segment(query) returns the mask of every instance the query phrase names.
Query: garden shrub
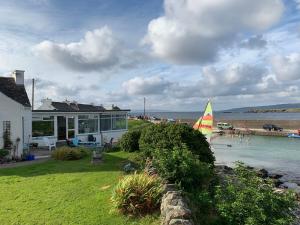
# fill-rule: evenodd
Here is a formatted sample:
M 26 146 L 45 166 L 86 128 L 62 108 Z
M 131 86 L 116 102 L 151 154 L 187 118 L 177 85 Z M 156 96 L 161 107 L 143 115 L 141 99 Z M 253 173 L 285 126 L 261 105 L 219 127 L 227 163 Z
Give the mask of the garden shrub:
M 58 148 L 52 152 L 52 157 L 57 160 L 77 160 L 85 157 L 89 154 L 87 150 L 84 148 L 79 147 L 77 148 L 73 148 L 65 146 Z
M 163 123 L 155 125 L 155 124 L 145 127 L 142 131 L 139 143 L 140 148 L 146 156 L 151 156 L 153 151 L 156 149 L 172 149 L 175 147 L 181 147 L 184 143 L 191 152 L 197 156 L 200 161 L 205 162 L 212 164 L 215 159 L 211 150 L 210 149 L 209 144 L 206 140 L 205 136 L 200 132 L 184 124 L 168 124 Z
M 265 180 L 257 176 L 255 172 L 246 168 L 243 163 L 238 163 L 236 169 L 234 170 L 236 176 L 227 178 L 226 185 L 217 187 L 216 194 L 217 209 L 222 217 L 231 225 L 262 225 L 260 224 L 269 225 L 290 225 L 294 218 L 294 216 L 291 211 L 295 206 L 295 196 L 292 192 L 287 192 L 280 194 L 274 192 L 273 182 L 269 179 Z
M 130 152 L 139 151 L 139 140 L 141 133 L 141 131 L 137 129 L 135 130 L 129 131 L 123 135 L 119 142 L 120 149 L 124 151 Z
M 210 164 L 203 162 L 196 158 L 190 150 L 183 144 L 181 147 L 175 146 L 172 150 L 156 149 L 153 154 L 153 165 L 157 170 L 160 176 L 168 180 L 169 182 L 179 184 L 182 188 L 187 189 L 197 188 L 199 189 L 203 186 L 209 183 L 209 181 L 212 175 L 212 169 Z
M 135 215 L 135 216 L 140 215 L 151 213 L 159 209 L 162 195 L 162 180 L 157 177 L 148 175 L 143 173 L 144 174 L 140 174 L 126 175 L 123 179 L 119 181 L 113 192 L 112 199 L 115 209 L 119 211 L 124 214 Z
M 9 151 L 5 149 L 0 149 L 0 159 L 4 159 L 9 153 Z

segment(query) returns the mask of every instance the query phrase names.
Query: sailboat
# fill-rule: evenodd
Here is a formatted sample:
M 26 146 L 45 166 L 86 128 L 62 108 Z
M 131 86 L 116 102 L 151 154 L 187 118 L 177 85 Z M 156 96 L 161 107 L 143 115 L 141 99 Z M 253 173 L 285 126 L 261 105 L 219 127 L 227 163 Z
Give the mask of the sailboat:
M 199 118 L 193 127 L 195 130 L 199 130 L 206 138 L 209 143 L 210 143 L 213 130 L 213 114 L 211 101 L 209 100 L 205 108 L 203 116 Z

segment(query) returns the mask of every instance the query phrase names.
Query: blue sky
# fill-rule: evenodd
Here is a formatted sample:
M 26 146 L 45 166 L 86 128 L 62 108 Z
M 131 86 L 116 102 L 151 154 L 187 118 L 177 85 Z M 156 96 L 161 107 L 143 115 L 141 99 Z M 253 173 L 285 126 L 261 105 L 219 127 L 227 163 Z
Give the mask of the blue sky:
M 31 91 L 30 78 L 37 78 L 36 95 L 36 105 L 43 98 L 49 97 L 55 100 L 75 100 L 81 102 L 109 105 L 116 104 L 124 108 L 139 109 L 143 108 L 143 97 L 147 97 L 148 109 L 188 111 L 201 110 L 209 97 L 213 100 L 215 108 L 222 109 L 245 106 L 300 102 L 300 1 L 296 0 L 226 0 L 153 0 L 149 1 L 133 0 L 92 0 L 80 1 L 58 0 L 22 0 L 0 1 L 0 74 L 8 76 L 13 69 L 25 69 L 26 83 L 29 95 Z

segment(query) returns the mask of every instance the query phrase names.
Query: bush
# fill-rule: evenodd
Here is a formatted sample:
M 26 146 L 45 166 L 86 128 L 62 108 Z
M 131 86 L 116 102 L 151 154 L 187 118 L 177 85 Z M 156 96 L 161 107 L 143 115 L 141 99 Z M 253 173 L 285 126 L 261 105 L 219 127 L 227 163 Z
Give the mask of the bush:
M 0 149 L 0 159 L 4 159 L 9 153 L 9 151 L 4 149 Z
M 124 134 L 120 140 L 119 145 L 121 149 L 121 150 L 130 152 L 139 151 L 139 139 L 141 135 L 141 131 L 139 130 L 133 130 Z
M 78 147 L 80 148 L 73 148 L 65 146 L 58 148 L 52 152 L 52 158 L 53 158 L 57 160 L 77 160 L 85 157 L 90 154 L 89 153 L 85 148 Z
M 201 186 L 208 184 L 211 176 L 212 176 L 212 169 L 209 163 L 202 162 L 196 158 L 191 151 L 190 152 L 184 144 L 182 147 L 173 147 L 172 151 L 166 150 L 155 150 L 153 154 L 153 165 L 157 170 L 160 176 L 168 180 L 169 182 L 179 184 L 183 189 L 201 188 Z
M 238 163 L 235 172 L 235 177 L 228 177 L 225 187 L 218 187 L 216 193 L 217 208 L 222 217 L 231 225 L 238 225 L 242 224 L 249 225 L 287 225 L 292 223 L 294 217 L 290 210 L 295 206 L 295 196 L 290 192 L 286 192 L 282 194 L 274 193 L 273 186 L 273 182 L 270 180 L 264 180 L 257 176 L 255 172 L 248 169 L 241 163 Z
M 154 124 L 146 127 L 142 131 L 139 143 L 140 148 L 146 156 L 151 156 L 153 151 L 156 149 L 172 149 L 175 147 L 181 147 L 184 143 L 189 150 L 193 152 L 198 157 L 200 161 L 208 163 L 213 164 L 215 159 L 207 141 L 203 134 L 198 131 L 186 125 L 182 124 L 166 124 L 162 123 L 157 125 Z
M 134 174 L 126 176 L 121 180 L 119 182 L 113 192 L 112 199 L 115 208 L 122 213 L 132 215 L 142 215 L 147 214 L 159 209 L 162 195 L 162 182 L 159 178 L 145 174 Z

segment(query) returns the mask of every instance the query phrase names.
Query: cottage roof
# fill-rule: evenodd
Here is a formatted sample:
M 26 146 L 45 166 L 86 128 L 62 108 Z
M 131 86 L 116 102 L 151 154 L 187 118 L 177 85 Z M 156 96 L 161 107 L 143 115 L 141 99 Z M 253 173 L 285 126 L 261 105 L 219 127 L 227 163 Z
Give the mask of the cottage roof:
M 1 92 L 8 97 L 21 104 L 26 107 L 31 107 L 31 106 L 26 90 L 24 85 L 17 85 L 14 78 L 8 77 L 0 77 L 0 92 Z
M 43 109 L 33 110 L 36 112 L 41 112 L 45 111 L 50 112 L 97 112 L 116 111 L 131 111 L 129 110 L 123 110 L 118 107 L 114 107 L 112 110 L 108 110 L 103 107 L 104 106 L 99 106 L 91 104 L 82 104 L 74 102 L 57 102 L 51 101 L 51 106 L 55 109 L 51 110 L 47 109 L 48 110 Z

